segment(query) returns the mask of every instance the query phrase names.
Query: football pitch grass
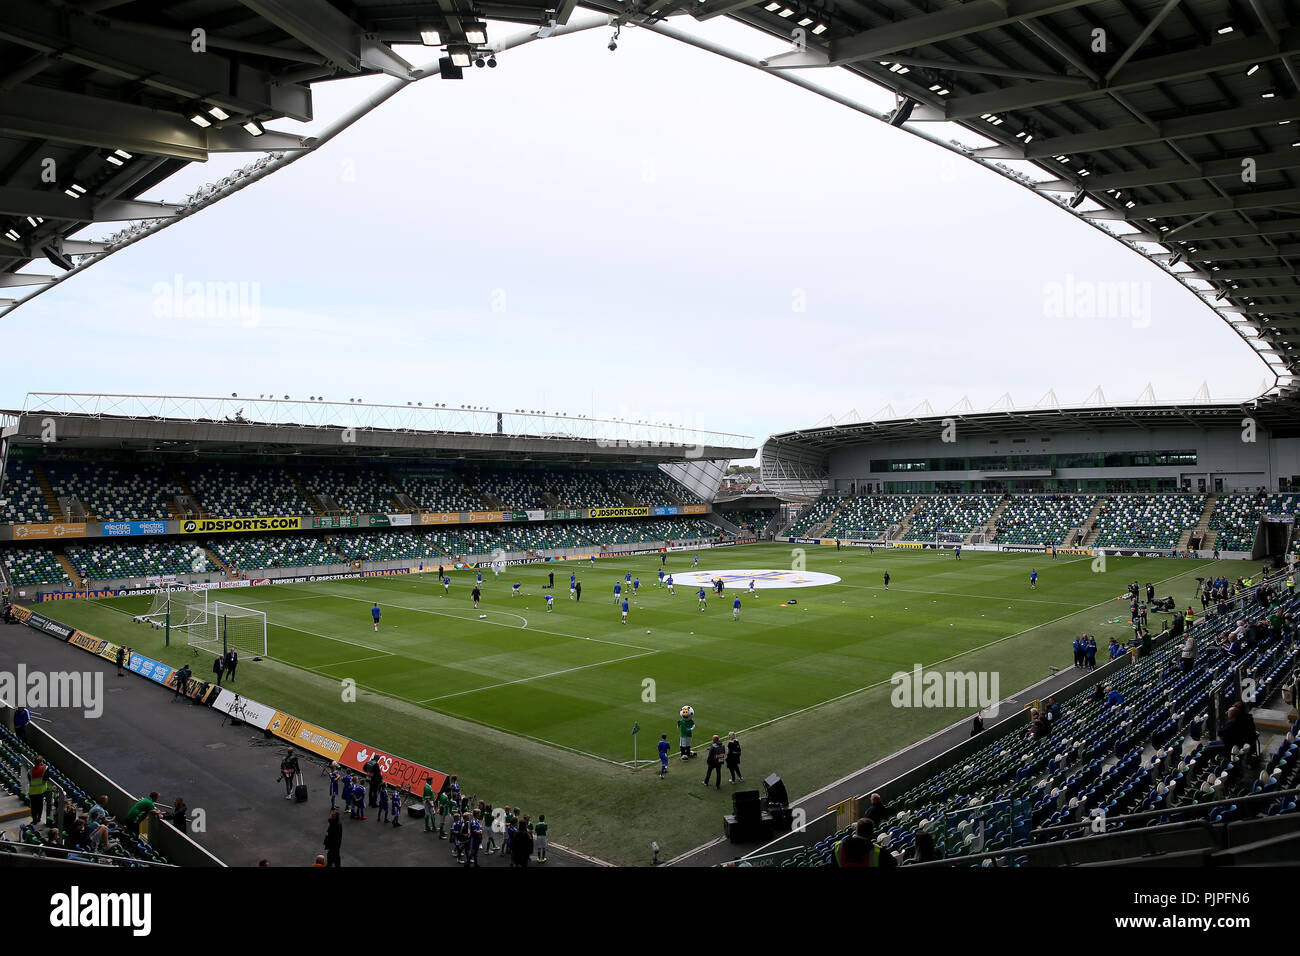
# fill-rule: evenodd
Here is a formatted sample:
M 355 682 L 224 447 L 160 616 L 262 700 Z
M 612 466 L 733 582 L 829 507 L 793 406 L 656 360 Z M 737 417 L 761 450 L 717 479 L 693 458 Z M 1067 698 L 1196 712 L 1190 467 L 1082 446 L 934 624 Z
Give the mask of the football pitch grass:
M 1213 561 L 1108 558 L 1102 572 L 1091 557 L 967 552 L 846 549 L 807 548 L 806 570 L 839 576 L 839 583 L 817 587 L 765 589 L 752 597 L 736 582 L 699 611 L 695 588 L 679 580 L 674 596 L 657 586 L 658 555 L 509 567 L 497 577 L 485 569 L 481 607 L 471 604 L 474 571 L 453 572 L 449 595 L 432 574 L 312 583 L 223 592 L 222 599 L 267 612 L 270 660 L 256 661 L 242 652 L 237 690 L 252 699 L 460 777 L 467 794 L 548 816 L 555 842 L 616 863 L 644 862 L 655 839 L 668 859 L 719 835 L 731 798 L 702 787 L 703 757 L 684 765 L 676 756 L 678 711 L 685 703 L 695 707 L 697 751 L 715 734 L 740 733 L 746 784 L 757 787 L 769 772 L 780 773 L 795 799 L 971 715 L 975 708 L 895 708 L 890 702 L 890 676 L 914 668 L 997 673 L 1000 699 L 1072 664 L 1070 640 L 1084 630 L 1097 636 L 1101 663 L 1110 637 L 1128 640 L 1127 602 L 1115 600 L 1134 579 L 1186 607 Z M 161 632 L 132 622 L 150 598 L 63 602 L 47 609 L 54 618 L 173 664 L 190 659 L 197 677 L 209 676 L 210 654 L 195 657 L 178 633 L 165 649 Z M 789 570 L 796 559 L 789 545 L 764 544 L 699 552 L 700 569 Z M 624 626 L 612 590 L 628 571 L 642 582 Z M 648 761 L 662 732 L 674 746 L 669 776 L 661 781 Z M 673 552 L 665 570 L 681 577 L 692 570 L 694 552 Z M 543 584 L 555 572 L 554 611 L 546 612 Z M 584 584 L 581 603 L 569 599 L 570 571 Z M 383 611 L 378 633 L 372 627 L 370 607 L 377 602 Z M 1236 577 L 1243 564 L 1223 562 L 1216 569 Z M 732 621 L 732 599 L 742 599 L 741 618 Z M 345 682 L 356 682 L 355 701 L 348 701 Z M 1031 567 L 1040 573 L 1036 590 L 1028 586 Z M 1151 615 L 1153 632 L 1170 615 Z M 632 765 L 635 724 L 638 766 Z

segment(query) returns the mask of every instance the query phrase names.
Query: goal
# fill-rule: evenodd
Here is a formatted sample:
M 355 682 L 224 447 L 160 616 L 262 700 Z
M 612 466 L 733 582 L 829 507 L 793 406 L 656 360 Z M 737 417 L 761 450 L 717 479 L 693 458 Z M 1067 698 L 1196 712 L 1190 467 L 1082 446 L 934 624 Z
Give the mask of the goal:
M 194 647 L 206 650 L 214 654 L 223 653 L 232 648 L 257 655 L 266 656 L 268 652 L 267 621 L 265 612 L 217 601 L 211 604 L 208 613 L 208 619 L 204 626 L 186 631 L 188 643 Z
M 147 623 L 159 628 L 168 626 L 172 628 L 185 630 L 201 627 L 207 622 L 209 611 L 209 595 L 207 589 L 192 589 L 184 585 L 176 585 L 167 588 L 154 595 L 150 610 L 136 618 L 137 622 Z

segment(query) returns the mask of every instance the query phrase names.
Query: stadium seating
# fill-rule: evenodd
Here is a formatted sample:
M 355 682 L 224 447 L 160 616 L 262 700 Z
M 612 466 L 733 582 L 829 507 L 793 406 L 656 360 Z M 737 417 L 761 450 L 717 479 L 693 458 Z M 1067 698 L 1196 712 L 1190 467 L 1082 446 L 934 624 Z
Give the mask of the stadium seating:
M 215 569 L 196 541 L 178 542 L 155 542 L 140 544 L 71 545 L 66 550 L 67 557 L 82 577 L 90 581 L 164 574 L 204 573 Z
M 1 552 L 8 575 L 13 585 L 17 587 L 44 584 L 71 585 L 63 568 L 57 560 L 53 551 L 46 548 L 6 548 Z
M 25 779 L 27 768 L 37 756 L 36 751 L 18 738 L 6 728 L 0 726 L 0 791 L 25 799 Z M 107 845 L 95 845 L 93 852 L 109 859 L 100 861 L 125 866 L 137 865 L 141 862 L 162 863 L 168 862 L 146 842 L 128 829 L 114 823 L 109 825 Z M 79 816 L 86 815 L 98 802 L 74 783 L 59 767 L 47 763 L 47 778 L 54 792 L 61 792 L 64 798 L 71 803 Z M 38 848 L 49 845 L 49 828 L 43 830 L 27 822 L 18 825 L 18 843 Z M 10 840 L 0 841 L 0 853 L 16 852 L 17 848 Z M 64 854 L 50 852 L 50 858 L 69 859 Z M 92 858 L 84 856 L 71 857 L 88 863 Z M 64 848 L 92 851 L 90 846 Z
M 281 568 L 341 564 L 343 559 L 322 539 L 314 536 L 266 535 L 231 539 L 214 538 L 207 543 L 215 555 L 232 570 L 253 570 L 265 568 Z
M 746 509 L 720 512 L 723 518 L 738 526 L 744 534 L 751 536 L 759 536 L 771 522 L 777 513 L 776 509 Z
M 1111 495 L 1103 504 L 1097 520 L 1098 535 L 1094 543 L 1096 547 L 1172 549 L 1176 544 L 1183 531 L 1196 525 L 1205 506 L 1205 494 L 1165 494 L 1161 495 Z
M 310 494 L 317 496 L 326 495 L 346 514 L 392 512 L 395 508 L 394 496 L 398 493 L 398 489 L 386 473 L 377 468 L 362 466 L 347 468 L 331 466 L 320 466 L 301 470 L 298 476 Z M 328 506 L 325 511 L 333 511 Z
M 1011 495 L 996 522 L 997 528 L 993 541 L 999 543 L 1034 545 L 1050 544 L 1061 545 L 1070 533 L 1082 526 L 1095 504 L 1096 495 Z
M 275 466 L 242 466 L 216 463 L 204 465 L 191 465 L 181 471 L 192 489 L 202 510 L 210 517 L 267 517 L 304 514 L 310 510 L 308 504 L 283 468 Z
M 837 508 L 844 504 L 847 499 L 830 496 L 823 496 L 801 511 L 785 532 L 788 536 L 799 537 L 809 534 L 813 528 L 831 516 Z
M 1295 514 L 1300 506 L 1300 494 L 1271 494 L 1263 496 L 1251 494 L 1227 494 L 1219 496 L 1209 522 L 1209 528 L 1217 533 L 1214 540 L 1214 547 L 1221 551 L 1252 551 L 1260 519 L 1264 514 Z
M 902 523 L 918 502 L 918 496 L 888 495 L 855 498 L 848 500 L 831 522 L 827 530 L 827 536 L 841 538 L 872 538 L 883 537 L 891 527 Z
M 597 473 L 580 472 L 562 473 L 556 475 L 551 484 L 551 490 L 558 500 L 560 508 L 570 508 L 593 507 L 599 508 L 624 506 L 624 502 L 598 479 Z
M 48 507 L 31 465 L 23 460 L 14 460 L 9 463 L 5 473 L 0 498 L 8 500 L 0 509 L 0 521 L 7 523 L 43 523 L 55 520 Z
M 546 508 L 545 489 L 537 482 L 535 473 L 505 469 L 480 468 L 467 471 L 464 476 L 466 483 L 476 490 L 500 501 L 502 507 L 521 510 Z M 486 506 L 480 503 L 475 510 L 483 510 Z
M 643 504 L 653 506 L 669 506 L 681 503 L 699 503 L 699 498 L 683 487 L 669 480 L 662 472 L 646 470 L 638 471 L 623 470 L 606 472 L 603 476 L 605 482 L 612 490 L 629 495 L 635 500 Z
M 466 487 L 457 476 L 449 472 L 426 472 L 413 471 L 399 473 L 395 477 L 400 487 L 415 503 L 420 510 L 432 512 L 481 511 L 485 506 L 481 498 Z
M 958 763 L 918 782 L 889 801 L 889 813 L 877 827 L 876 840 L 905 863 L 919 832 L 929 832 L 942 856 L 950 858 L 1007 850 L 1003 864 L 1016 864 L 1015 848 L 1037 841 L 1087 836 L 1093 809 L 1103 810 L 1109 819 L 1129 813 L 1170 810 L 1145 825 L 1156 825 L 1186 818 L 1178 813 L 1201 802 L 1286 789 L 1300 783 L 1295 737 L 1300 721 L 1276 749 L 1267 754 L 1219 750 L 1200 739 L 1211 690 L 1238 665 L 1255 682 L 1259 701 L 1274 695 L 1297 661 L 1289 635 L 1264 640 L 1233 659 L 1217 643 L 1235 620 L 1235 614 L 1220 619 L 1201 620 L 1193 629 L 1199 651 L 1195 667 L 1186 673 L 1178 665 L 1180 643 L 1172 641 L 1123 670 L 1111 683 L 1125 701 L 1114 706 L 1086 691 L 1062 702 L 1061 717 L 1051 723 L 1049 735 L 1035 739 L 1020 728 L 997 737 Z M 785 866 L 830 866 L 833 844 L 850 833 L 847 828 L 784 861 Z M 1297 812 L 1296 801 L 1279 801 L 1258 810 L 1268 814 Z M 1290 614 L 1300 611 L 1300 597 L 1283 603 Z M 1035 834 L 1036 829 L 1064 825 L 1067 830 Z
M 165 520 L 171 516 L 170 502 L 183 491 L 167 469 L 157 465 L 147 464 L 136 467 L 122 465 L 52 462 L 42 466 L 57 496 L 77 498 L 89 514 L 105 521 L 128 520 Z
M 914 538 L 928 538 L 939 532 L 951 532 L 955 534 L 966 534 L 976 530 L 988 522 L 1002 500 L 999 495 L 938 495 L 926 497 L 911 520 L 908 536 Z

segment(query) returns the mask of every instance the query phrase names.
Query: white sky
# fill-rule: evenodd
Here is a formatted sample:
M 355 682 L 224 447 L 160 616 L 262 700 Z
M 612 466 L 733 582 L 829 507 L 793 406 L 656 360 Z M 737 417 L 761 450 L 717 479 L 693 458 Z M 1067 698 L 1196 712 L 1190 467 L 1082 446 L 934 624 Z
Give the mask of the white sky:
M 854 409 L 870 419 L 888 402 L 903 414 L 927 398 L 940 413 L 966 395 L 981 409 L 1008 392 L 1024 408 L 1054 387 L 1062 402 L 1080 402 L 1099 384 L 1111 401 L 1131 401 L 1151 381 L 1160 400 L 1188 399 L 1206 379 L 1213 399 L 1254 395 L 1267 375 L 1264 365 L 1197 297 L 1117 242 L 1029 192 L 940 148 L 754 70 L 640 30 L 625 29 L 614 54 L 605 29 L 528 44 L 501 56 L 498 70 L 469 69 L 463 81 L 420 80 L 315 154 L 189 219 L 108 259 L 0 320 L 10 351 L 0 403 L 19 406 L 26 390 L 239 395 L 270 393 L 385 402 L 423 401 L 644 418 L 764 437 Z M 259 305 L 255 320 L 159 317 L 155 285 L 183 282 L 244 283 Z M 1048 286 L 1136 282 L 1132 314 L 1079 318 L 1050 314 Z M 317 85 L 313 126 L 280 121 L 274 127 L 301 133 L 327 124 L 383 81 L 362 79 Z M 176 200 L 249 160 L 244 154 L 193 167 L 143 198 Z M 753 54 L 778 53 L 781 45 L 732 23 L 690 28 Z M 893 98 L 859 81 L 820 74 L 815 77 L 886 111 Z

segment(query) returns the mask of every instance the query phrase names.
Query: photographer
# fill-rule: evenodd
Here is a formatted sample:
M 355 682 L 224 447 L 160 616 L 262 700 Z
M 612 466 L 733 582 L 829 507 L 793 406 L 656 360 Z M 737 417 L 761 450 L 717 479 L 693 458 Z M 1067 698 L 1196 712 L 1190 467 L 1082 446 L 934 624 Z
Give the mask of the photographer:
M 286 792 L 285 799 L 289 800 L 293 799 L 294 781 L 300 770 L 299 760 L 293 748 L 289 747 L 280 765 L 280 775 L 283 780 Z

